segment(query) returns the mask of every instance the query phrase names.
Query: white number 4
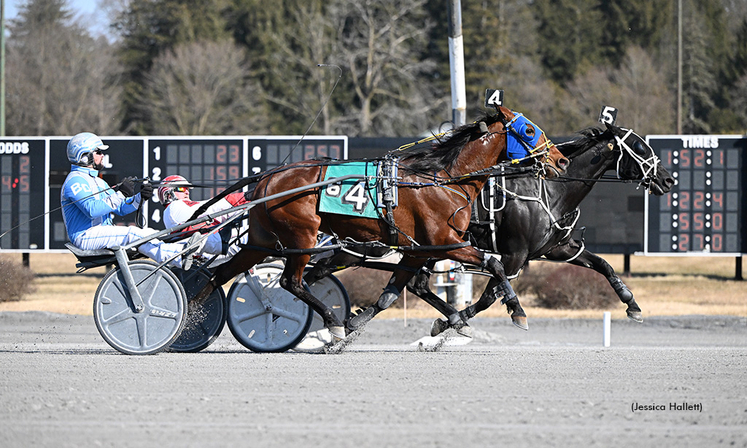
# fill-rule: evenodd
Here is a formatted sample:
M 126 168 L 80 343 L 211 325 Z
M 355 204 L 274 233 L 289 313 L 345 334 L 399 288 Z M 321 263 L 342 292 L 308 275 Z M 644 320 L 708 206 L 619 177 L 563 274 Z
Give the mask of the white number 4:
M 360 181 L 350 188 L 345 194 L 342 199 L 342 202 L 348 204 L 353 205 L 354 210 L 359 213 L 363 212 L 369 200 L 366 190 L 365 186 L 364 181 Z

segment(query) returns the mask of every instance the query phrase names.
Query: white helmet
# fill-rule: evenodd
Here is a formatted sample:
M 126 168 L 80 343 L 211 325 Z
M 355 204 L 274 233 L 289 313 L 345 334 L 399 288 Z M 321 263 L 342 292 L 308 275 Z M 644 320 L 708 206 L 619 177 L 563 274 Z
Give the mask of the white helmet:
M 174 195 L 174 188 L 183 187 L 188 188 L 193 186 L 185 177 L 178 175 L 171 175 L 163 179 L 160 184 L 161 185 L 158 189 L 158 197 L 161 204 L 165 206 L 176 199 Z
M 83 166 L 87 166 L 94 162 L 91 153 L 96 150 L 106 150 L 109 146 L 104 144 L 100 138 L 94 134 L 89 132 L 84 132 L 77 134 L 71 138 L 67 145 L 67 157 L 72 164 Z

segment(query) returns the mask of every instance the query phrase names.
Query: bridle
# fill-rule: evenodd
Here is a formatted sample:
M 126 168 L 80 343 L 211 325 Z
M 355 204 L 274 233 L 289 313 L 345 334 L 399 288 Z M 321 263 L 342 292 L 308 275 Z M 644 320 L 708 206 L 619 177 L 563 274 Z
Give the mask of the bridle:
M 642 178 L 639 183 L 639 187 L 643 186 L 648 189 L 652 181 L 657 175 L 657 167 L 660 160 L 651 149 L 651 156 L 647 158 L 639 154 L 626 143 L 626 140 L 632 135 L 643 141 L 643 139 L 630 129 L 620 128 L 622 131 L 627 131 L 621 139 L 618 135 L 614 135 L 617 145 L 620 150 L 620 154 L 617 161 L 616 171 L 618 179 L 623 179 L 621 175 L 621 166 L 624 155 L 628 154 L 637 164 L 642 174 Z

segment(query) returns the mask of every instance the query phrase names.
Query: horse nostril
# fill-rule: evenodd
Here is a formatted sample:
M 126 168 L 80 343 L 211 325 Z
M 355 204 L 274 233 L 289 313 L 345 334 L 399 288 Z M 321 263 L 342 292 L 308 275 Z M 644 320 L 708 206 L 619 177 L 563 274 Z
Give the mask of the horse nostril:
M 559 161 L 559 164 L 561 168 L 565 169 L 569 166 L 570 162 L 569 159 L 565 158 L 561 158 Z

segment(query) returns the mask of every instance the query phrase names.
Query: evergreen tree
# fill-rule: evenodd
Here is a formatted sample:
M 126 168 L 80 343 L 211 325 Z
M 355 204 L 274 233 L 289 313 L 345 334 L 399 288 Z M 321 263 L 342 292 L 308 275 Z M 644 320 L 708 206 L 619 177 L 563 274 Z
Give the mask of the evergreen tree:
M 144 132 L 143 120 L 134 101 L 142 95 L 143 78 L 150 69 L 156 57 L 180 44 L 205 40 L 217 41 L 230 37 L 223 14 L 227 6 L 227 0 L 132 0 L 112 25 L 120 37 L 119 55 L 126 69 L 124 77 L 125 93 L 124 111 L 125 115 L 125 130 L 129 133 L 140 134 Z
M 18 17 L 9 23 L 10 36 L 7 42 L 6 75 L 7 132 L 11 135 L 70 135 L 86 130 L 102 134 L 112 134 L 118 131 L 120 123 L 118 112 L 120 96 L 117 77 L 117 64 L 113 57 L 112 49 L 104 39 L 95 40 L 78 24 L 72 21 L 72 15 L 67 0 L 32 0 L 20 5 Z

